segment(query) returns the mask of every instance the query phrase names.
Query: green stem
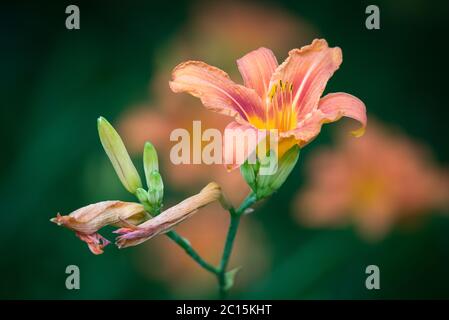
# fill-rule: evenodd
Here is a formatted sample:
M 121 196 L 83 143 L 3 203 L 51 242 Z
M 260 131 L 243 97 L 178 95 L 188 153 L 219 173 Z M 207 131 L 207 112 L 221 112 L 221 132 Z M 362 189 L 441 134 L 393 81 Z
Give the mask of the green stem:
M 217 275 L 219 284 L 219 288 L 220 296 L 222 299 L 226 297 L 226 271 L 232 251 L 233 246 L 242 214 L 252 205 L 258 200 L 255 194 L 251 193 L 246 198 L 237 210 L 233 208 L 229 209 L 230 215 L 230 223 L 225 244 Z
M 196 262 L 203 268 L 208 271 L 216 275 L 218 275 L 218 269 L 208 263 L 203 259 L 200 256 L 191 246 L 189 242 L 174 231 L 169 231 L 166 235 L 172 240 L 176 243 Z
M 245 210 L 252 206 L 258 199 L 256 195 L 254 193 L 250 193 L 245 199 L 235 213 L 235 214 L 240 216 L 241 215 L 245 212 Z M 234 213 L 230 209 L 231 215 Z
M 222 257 L 218 268 L 206 262 L 192 247 L 188 241 L 174 231 L 167 232 L 166 235 L 177 244 L 200 266 L 213 274 L 217 277 L 219 284 L 219 289 L 221 298 L 226 298 L 226 270 L 228 265 L 241 217 L 246 210 L 258 200 L 256 195 L 254 193 L 250 193 L 245 199 L 237 210 L 233 208 L 229 208 L 230 218 L 230 223 L 227 235 Z M 141 202 L 147 212 L 151 212 L 154 217 L 160 213 L 158 212 L 152 212 L 151 207 L 145 202 Z
M 240 215 L 231 214 L 230 223 L 225 244 L 222 258 L 220 262 L 219 272 L 218 274 L 219 288 L 220 296 L 222 299 L 226 297 L 226 277 L 225 277 L 227 266 L 228 265 L 232 250 L 234 241 L 237 233 L 238 228 L 240 221 Z

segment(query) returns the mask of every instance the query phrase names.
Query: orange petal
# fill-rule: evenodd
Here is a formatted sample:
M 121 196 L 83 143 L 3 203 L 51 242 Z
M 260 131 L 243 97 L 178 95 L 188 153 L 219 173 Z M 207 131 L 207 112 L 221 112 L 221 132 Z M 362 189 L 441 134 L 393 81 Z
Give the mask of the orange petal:
M 352 133 L 356 136 L 361 136 L 363 133 L 367 123 L 366 108 L 363 102 L 354 96 L 344 93 L 333 93 L 327 95 L 321 99 L 317 110 L 310 113 L 299 123 L 297 128 L 288 132 L 281 133 L 281 137 L 288 137 L 293 135 L 297 139 L 300 146 L 304 146 L 317 136 L 321 129 L 322 124 L 338 121 L 343 116 L 352 118 L 358 121 L 362 124 L 361 128 Z
M 111 243 L 105 238 L 99 234 L 97 233 L 89 234 L 85 234 L 77 232 L 76 231 L 76 235 L 83 241 L 87 244 L 90 250 L 93 254 L 98 255 L 103 253 L 103 248 L 109 244 Z
M 270 82 L 270 90 L 273 85 L 277 85 L 280 81 L 293 85 L 292 90 L 292 104 L 296 111 L 298 120 L 301 121 L 305 115 L 317 108 L 319 100 L 329 79 L 339 67 L 342 61 L 342 56 L 341 49 L 337 47 L 333 48 L 329 48 L 327 42 L 323 39 L 315 39 L 311 45 L 305 46 L 300 49 L 294 49 L 289 52 L 289 56 L 276 70 Z M 283 107 L 293 107 L 288 104 Z
M 234 83 L 224 71 L 199 61 L 189 61 L 179 64 L 173 71 L 172 76 L 172 80 L 169 84 L 173 92 L 186 92 L 196 97 L 200 98 L 204 106 L 216 112 L 235 117 L 237 121 L 242 120 L 246 120 L 254 116 L 263 117 L 263 112 L 262 101 L 255 91 L 249 88 Z
M 245 86 L 254 89 L 260 97 L 264 98 L 269 86 L 270 80 L 274 71 L 275 71 L 278 65 L 277 59 L 271 50 L 262 47 L 247 54 L 238 60 L 237 61 L 237 65 L 244 81 Z
M 322 98 L 319 103 L 318 109 L 325 115 L 325 119 L 329 122 L 333 122 L 338 120 L 343 116 L 352 118 L 360 122 L 362 126 L 357 130 L 352 132 L 356 137 L 360 137 L 364 132 L 367 122 L 366 108 L 364 103 L 361 100 L 354 96 L 346 93 L 331 93 Z

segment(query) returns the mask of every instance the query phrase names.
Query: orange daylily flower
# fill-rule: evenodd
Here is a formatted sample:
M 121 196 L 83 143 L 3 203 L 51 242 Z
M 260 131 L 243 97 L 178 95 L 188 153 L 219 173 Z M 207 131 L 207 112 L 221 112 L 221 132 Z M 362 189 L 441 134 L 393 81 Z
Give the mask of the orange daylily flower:
M 195 99 L 187 95 L 174 95 L 167 84 L 170 79 L 173 66 L 192 57 L 224 67 L 232 66 L 235 62 L 234 58 L 259 47 L 262 43 L 276 53 L 287 52 L 296 43 L 308 43 L 319 34 L 312 25 L 300 17 L 274 5 L 265 4 L 261 6 L 253 2 L 231 1 L 203 1 L 191 10 L 189 19 L 185 23 L 166 45 L 165 49 L 158 54 L 155 61 L 155 74 L 149 84 L 151 98 L 151 102 L 143 102 L 126 109 L 120 118 L 118 130 L 126 142 L 128 151 L 135 155 L 140 155 L 145 141 L 151 141 L 160 153 L 160 161 L 165 173 L 164 180 L 178 191 L 183 192 L 202 187 L 210 181 L 217 181 L 233 203 L 237 204 L 244 200 L 249 188 L 239 172 L 222 170 L 221 164 L 182 164 L 174 165 L 168 156 L 173 143 L 169 138 L 172 131 L 177 128 L 183 128 L 192 133 L 192 120 L 201 120 L 203 130 L 214 128 L 223 133 L 228 121 L 225 116 L 212 112 L 197 105 Z M 238 68 L 230 68 L 228 73 L 231 78 L 238 78 Z
M 279 146 L 278 157 L 280 157 L 296 143 L 301 147 L 307 144 L 319 134 L 322 124 L 336 121 L 345 116 L 359 121 L 363 125 L 360 129 L 353 132 L 355 136 L 362 136 L 367 122 L 365 105 L 361 100 L 347 93 L 331 93 L 322 98 L 321 97 L 328 80 L 339 67 L 342 61 L 342 53 L 340 47 L 330 48 L 324 39 L 315 39 L 310 45 L 290 51 L 287 59 L 280 66 L 272 51 L 266 48 L 260 48 L 249 53 L 236 62 L 243 78 L 245 86 L 234 83 L 224 71 L 199 61 L 188 61 L 180 64 L 173 70 L 170 88 L 175 92 L 187 92 L 201 99 L 204 106 L 213 111 L 234 117 L 235 121 L 230 123 L 227 128 L 231 130 L 239 129 L 243 130 L 265 130 L 276 129 L 279 133 Z M 236 163 L 231 167 L 237 167 L 241 163 Z M 225 138 L 225 147 L 229 142 Z

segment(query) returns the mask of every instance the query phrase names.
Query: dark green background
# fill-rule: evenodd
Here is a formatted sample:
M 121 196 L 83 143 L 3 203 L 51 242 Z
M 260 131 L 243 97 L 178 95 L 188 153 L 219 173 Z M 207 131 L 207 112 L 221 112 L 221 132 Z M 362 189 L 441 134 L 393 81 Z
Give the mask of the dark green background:
M 117 196 L 124 200 L 132 199 L 122 191 L 111 170 L 110 181 L 94 181 L 85 178 L 86 164 L 93 168 L 104 156 L 97 137 L 95 120 L 100 114 L 113 121 L 125 107 L 148 96 L 148 83 L 152 75 L 155 52 L 188 20 L 189 2 L 159 1 L 155 3 L 135 1 L 63 1 L 55 2 L 32 1 L 19 4 L 2 4 L 0 14 L 1 77 L 0 254 L 0 298 L 59 299 L 174 298 L 161 283 L 143 278 L 134 268 L 130 260 L 136 253 L 134 249 L 119 251 L 111 247 L 105 254 L 95 257 L 73 236 L 56 227 L 47 220 L 57 212 L 76 208 L 83 204 Z M 312 22 L 329 42 L 345 49 L 345 72 L 336 74 L 328 89 L 351 87 L 351 92 L 363 99 L 371 115 L 399 126 L 411 136 L 430 145 L 440 163 L 449 164 L 447 141 L 448 115 L 447 96 L 448 52 L 446 48 L 449 12 L 447 1 L 294 1 L 274 1 L 288 11 Z M 245 298 L 449 298 L 449 219 L 436 216 L 428 219 L 420 230 L 412 234 L 396 231 L 378 245 L 369 245 L 360 240 L 352 229 L 336 231 L 301 229 L 287 213 L 294 192 L 301 184 L 303 172 L 298 165 L 285 187 L 260 209 L 256 217 L 266 230 L 274 258 L 273 267 L 262 280 L 233 297 Z M 364 267 L 376 263 L 381 269 L 381 291 L 367 291 L 364 286 Z M 78 264 L 82 273 L 82 290 L 74 291 L 65 290 L 65 267 L 69 264 Z M 381 30 L 369 31 L 364 27 L 365 6 L 376 3 L 381 8 Z M 65 7 L 72 3 L 81 6 L 81 31 L 65 30 Z M 304 159 L 319 145 L 330 141 L 329 131 L 325 129 L 318 139 L 300 154 Z

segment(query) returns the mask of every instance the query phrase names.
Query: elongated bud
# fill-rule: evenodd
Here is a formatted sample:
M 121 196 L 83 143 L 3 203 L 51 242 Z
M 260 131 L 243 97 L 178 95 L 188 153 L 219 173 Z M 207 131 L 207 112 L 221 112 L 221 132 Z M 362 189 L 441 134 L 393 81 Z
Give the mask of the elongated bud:
M 259 170 L 259 174 L 257 177 L 257 188 L 256 193 L 259 198 L 267 197 L 280 188 L 288 177 L 295 166 L 299 157 L 299 153 L 300 149 L 299 146 L 295 145 L 285 153 L 282 157 L 278 162 L 276 171 L 272 174 L 268 175 L 261 175 Z
M 141 180 L 137 171 L 119 135 L 109 122 L 104 117 L 99 117 L 97 122 L 99 135 L 102 145 L 112 164 L 119 178 L 123 185 L 129 192 L 134 194 L 138 188 L 142 187 Z
M 155 148 L 150 142 L 146 142 L 144 148 L 143 158 L 144 168 L 146 179 L 148 189 L 150 186 L 150 176 L 153 171 L 159 171 L 158 160 L 158 158 L 157 153 Z
M 153 210 L 159 210 L 162 205 L 164 189 L 163 181 L 161 176 L 158 171 L 152 171 L 148 178 L 149 189 L 148 187 L 148 201 Z

